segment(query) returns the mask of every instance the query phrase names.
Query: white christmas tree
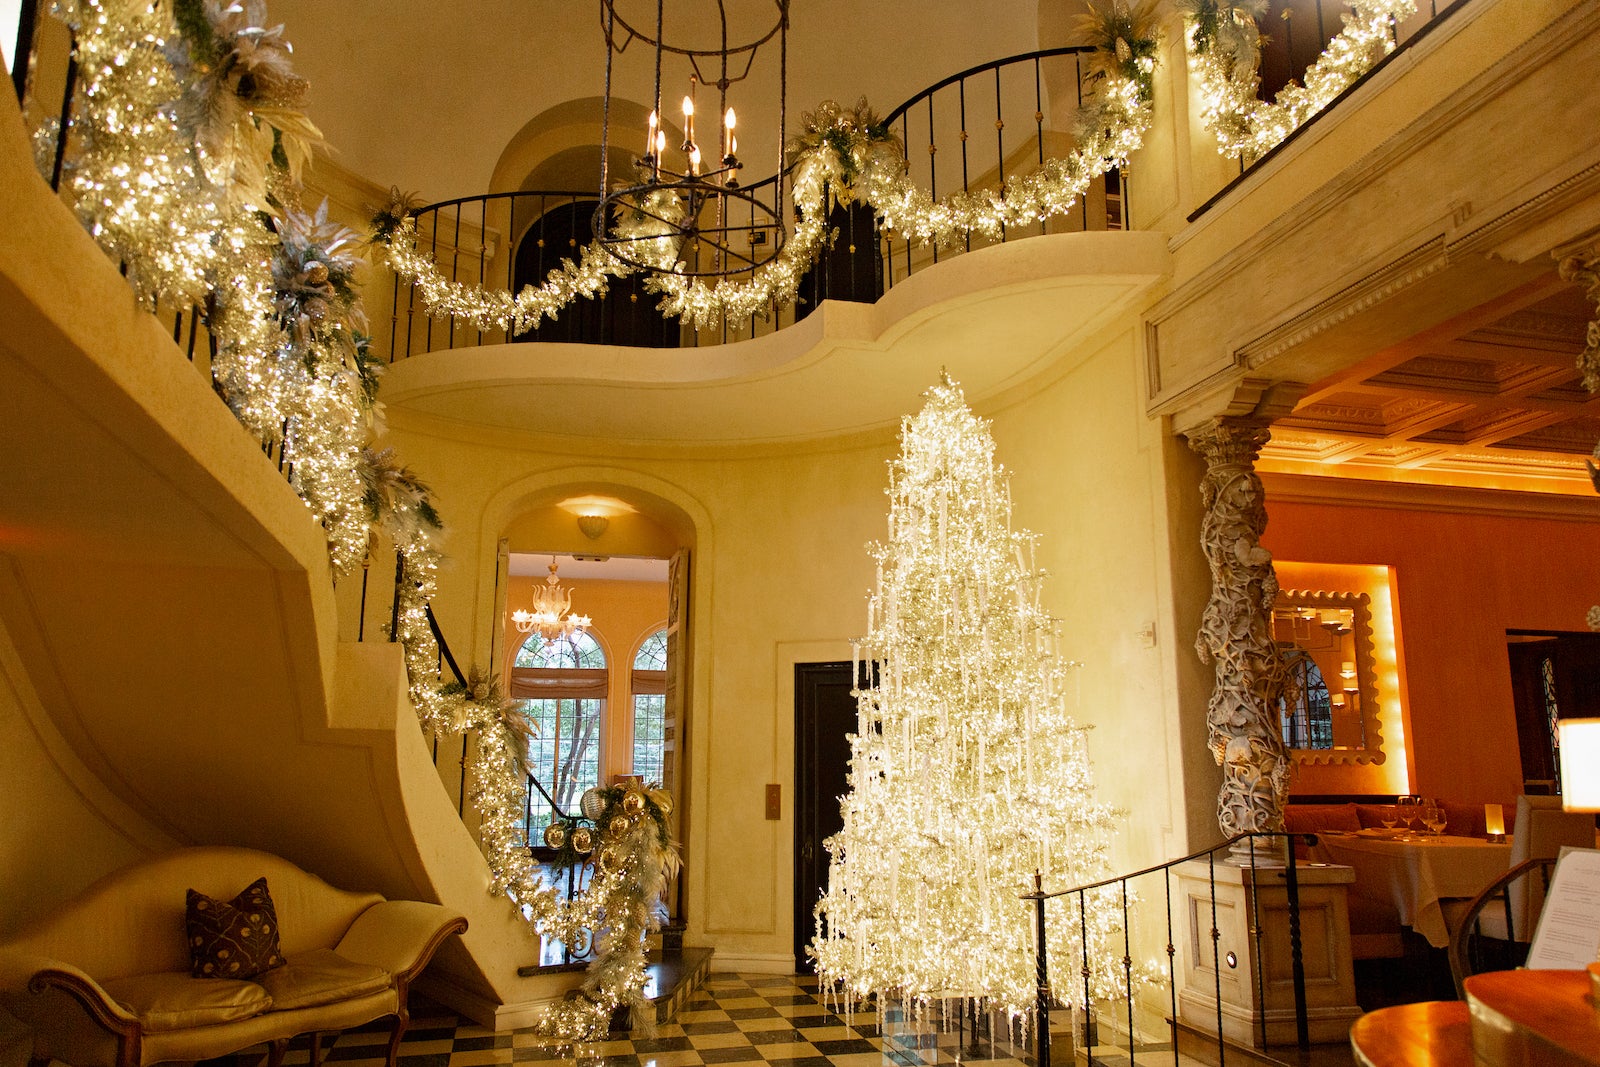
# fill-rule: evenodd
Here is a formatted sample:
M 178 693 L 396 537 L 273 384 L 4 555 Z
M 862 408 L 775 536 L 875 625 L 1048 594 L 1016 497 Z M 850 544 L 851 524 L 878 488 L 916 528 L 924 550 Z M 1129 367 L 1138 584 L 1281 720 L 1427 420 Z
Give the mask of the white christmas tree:
M 1012 530 L 1009 479 L 996 462 L 987 422 L 972 415 L 959 388 L 946 377 L 928 393 L 923 411 L 902 421 L 902 455 L 890 464 L 888 540 L 870 547 L 877 562 L 877 587 L 868 602 L 868 633 L 856 651 L 877 670 L 877 684 L 861 690 L 842 831 L 829 839 L 829 885 L 816 910 L 817 934 L 811 949 L 821 978 L 851 998 L 967 998 L 1016 1015 L 1030 1010 L 1036 995 L 1032 902 L 1021 900 L 1041 871 L 1046 891 L 1086 884 L 1110 875 L 1106 854 L 1117 813 L 1096 801 L 1084 733 L 1066 713 L 1069 664 L 1058 655 L 1055 623 L 1039 606 L 1041 572 L 1034 566 L 1034 534 Z M 1048 947 L 1057 985 L 1067 996 L 1082 966 L 1081 932 L 1086 925 L 1094 996 L 1124 990 L 1120 910 L 1104 897 L 1089 893 L 1082 925 L 1075 895 L 1050 905 Z

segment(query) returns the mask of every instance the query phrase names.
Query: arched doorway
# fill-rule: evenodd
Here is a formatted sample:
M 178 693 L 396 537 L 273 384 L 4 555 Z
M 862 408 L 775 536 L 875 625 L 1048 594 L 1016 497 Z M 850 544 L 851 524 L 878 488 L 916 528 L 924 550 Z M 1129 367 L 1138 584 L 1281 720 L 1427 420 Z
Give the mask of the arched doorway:
M 672 830 L 687 863 L 690 847 L 688 762 L 691 660 L 689 576 L 696 524 L 666 501 L 617 486 L 563 484 L 508 499 L 501 523 L 495 586 L 492 658 L 513 699 L 523 700 L 541 739 L 530 746 L 530 769 L 549 798 L 530 788 L 528 837 L 536 843 L 551 820 L 551 806 L 576 815 L 584 788 L 617 784 L 627 778 L 664 788 L 673 800 Z M 591 617 L 589 627 L 577 641 L 542 641 L 537 631 L 519 632 L 512 614 L 532 607 L 536 587 L 546 584 L 552 563 L 562 591 L 570 596 L 570 613 Z M 671 886 L 666 904 L 674 920 L 684 919 L 682 884 Z

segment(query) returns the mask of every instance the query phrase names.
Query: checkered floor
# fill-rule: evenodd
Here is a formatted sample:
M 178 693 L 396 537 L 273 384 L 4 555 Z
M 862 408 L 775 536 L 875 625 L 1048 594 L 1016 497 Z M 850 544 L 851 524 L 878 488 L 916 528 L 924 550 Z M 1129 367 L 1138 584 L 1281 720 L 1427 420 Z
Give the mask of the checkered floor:
M 970 1024 L 943 1031 L 935 1023 L 897 1021 L 893 1010 L 881 1029 L 876 1011 L 863 1011 L 848 1018 L 836 1014 L 819 999 L 815 977 L 712 973 L 670 1024 L 659 1027 L 655 1038 L 599 1042 L 576 1050 L 551 1048 L 529 1030 L 493 1033 L 429 1002 L 413 1003 L 411 1023 L 400 1048 L 399 1067 L 481 1067 L 493 1064 L 550 1065 L 575 1061 L 582 1067 L 697 1067 L 708 1064 L 771 1063 L 786 1067 L 919 1067 L 937 1063 L 982 1062 L 984 1067 L 1024 1067 L 1024 1050 L 1001 1034 L 996 1041 L 974 1034 Z M 331 1067 L 365 1067 L 382 1063 L 388 1037 L 387 1022 L 378 1026 L 344 1033 L 330 1044 L 324 1038 L 325 1060 Z M 285 1057 L 288 1064 L 305 1064 L 309 1051 L 301 1041 Z

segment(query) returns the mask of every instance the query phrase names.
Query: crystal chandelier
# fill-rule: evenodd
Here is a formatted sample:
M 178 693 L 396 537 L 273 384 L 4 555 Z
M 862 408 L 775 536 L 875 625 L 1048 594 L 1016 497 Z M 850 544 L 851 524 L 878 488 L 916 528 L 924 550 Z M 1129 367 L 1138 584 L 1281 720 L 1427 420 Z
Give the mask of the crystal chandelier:
M 535 587 L 531 611 L 518 610 L 513 613 L 512 620 L 520 633 L 527 634 L 537 631 L 546 646 L 557 640 L 571 640 L 588 629 L 593 620 L 587 615 L 569 614 L 571 606 L 571 590 L 563 588 L 557 575 L 557 563 L 553 555 L 544 585 Z
M 667 41 L 663 29 L 665 0 L 656 0 L 653 26 L 634 15 L 631 23 L 620 10 L 628 0 L 602 0 L 602 26 L 607 46 L 601 161 L 601 203 L 592 220 L 595 236 L 613 256 L 637 268 L 712 279 L 744 274 L 776 257 L 787 235 L 782 219 L 785 179 L 783 154 L 788 12 L 789 0 L 770 0 L 773 22 L 753 31 L 745 43 L 729 44 L 729 14 L 725 0 L 674 3 L 674 41 Z M 759 49 L 775 41 L 778 52 L 777 147 L 774 176 L 747 188 L 740 185 L 736 111 L 729 102 L 729 88 L 749 77 Z M 611 63 L 637 39 L 655 59 L 651 107 L 633 180 L 613 184 L 608 169 L 613 95 Z M 682 142 L 670 145 L 662 114 L 662 65 L 665 57 L 688 68 L 687 93 L 682 100 Z M 692 6 L 708 13 L 715 4 L 718 45 L 688 43 L 694 36 L 679 16 Z M 711 101 L 698 99 L 701 87 L 715 92 L 716 109 L 711 124 L 701 123 L 704 145 L 696 130 L 696 118 Z M 614 228 L 612 221 L 632 217 L 634 225 Z M 662 257 L 663 239 L 674 252 Z

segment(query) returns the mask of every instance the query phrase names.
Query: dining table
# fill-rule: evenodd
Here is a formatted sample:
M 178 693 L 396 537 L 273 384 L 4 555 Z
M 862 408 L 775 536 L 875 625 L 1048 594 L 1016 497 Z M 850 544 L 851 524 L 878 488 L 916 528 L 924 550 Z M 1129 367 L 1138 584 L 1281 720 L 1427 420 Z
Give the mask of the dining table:
M 1349 866 L 1356 872 L 1351 892 L 1383 905 L 1392 905 L 1400 920 L 1438 949 L 1448 946 L 1450 935 L 1444 909 L 1447 902 L 1473 898 L 1510 868 L 1510 842 L 1491 842 L 1481 838 L 1407 833 L 1376 830 L 1356 832 L 1321 832 L 1309 856 L 1312 860 Z

